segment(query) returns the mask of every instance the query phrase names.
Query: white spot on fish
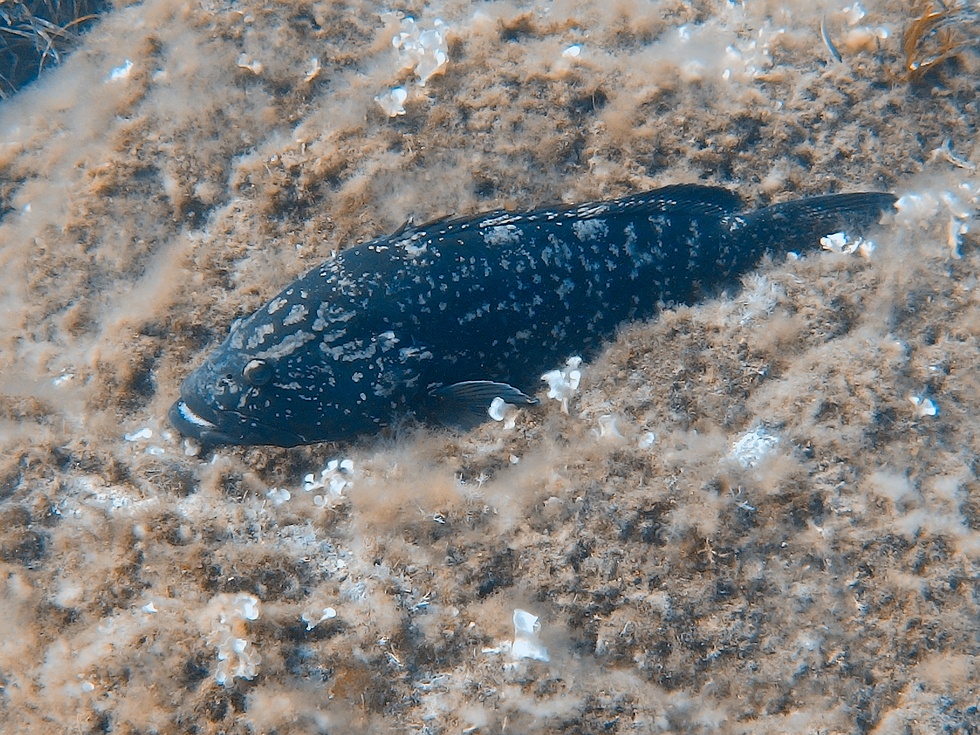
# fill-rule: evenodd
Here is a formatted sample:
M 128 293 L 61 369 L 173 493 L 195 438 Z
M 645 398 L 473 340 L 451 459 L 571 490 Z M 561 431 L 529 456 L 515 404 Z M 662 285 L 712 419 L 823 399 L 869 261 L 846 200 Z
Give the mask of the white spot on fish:
M 249 350 L 253 350 L 264 343 L 266 336 L 275 333 L 275 326 L 272 324 L 263 324 L 257 328 L 250 336 L 246 344 L 246 348 Z
M 394 347 L 400 340 L 395 336 L 394 332 L 389 330 L 378 335 L 376 339 L 383 353 L 386 352 Z
M 269 303 L 267 309 L 268 315 L 273 315 L 283 307 L 288 304 L 288 300 L 282 297 L 278 297 Z
M 362 339 L 356 339 L 338 347 L 342 352 L 341 359 L 345 362 L 350 362 L 362 360 L 371 359 L 377 351 L 378 345 L 373 341 L 365 347 Z
M 421 242 L 420 246 L 410 242 L 406 243 L 405 246 L 406 252 L 409 257 L 415 258 L 422 254 L 427 250 L 428 242 Z
M 605 239 L 608 236 L 609 230 L 606 220 L 588 219 L 586 220 L 579 220 L 572 223 L 572 229 L 580 241 Z
M 523 215 L 507 213 L 498 214 L 490 216 L 478 224 L 480 228 L 496 227 L 503 225 L 512 225 L 517 223 L 521 223 L 524 219 Z
M 422 360 L 427 359 L 431 359 L 433 356 L 431 352 L 417 347 L 410 347 L 408 348 L 404 348 L 399 351 L 399 357 L 403 362 L 412 359 L 417 359 Z
M 313 331 L 322 331 L 328 326 L 338 322 L 345 323 L 356 316 L 356 311 L 349 311 L 328 302 L 323 302 L 317 310 L 317 317 L 312 326 Z
M 572 219 L 585 218 L 590 218 L 604 214 L 609 210 L 609 206 L 604 203 L 588 203 L 577 207 L 567 212 L 567 216 Z
M 290 326 L 299 322 L 310 312 L 304 304 L 295 304 L 290 310 L 283 321 L 283 326 Z
M 288 356 L 308 342 L 317 338 L 312 332 L 298 331 L 288 335 L 277 344 L 266 350 L 255 353 L 255 358 L 266 359 L 280 359 Z
M 515 225 L 510 224 L 494 226 L 483 232 L 483 237 L 486 244 L 490 246 L 503 246 L 513 244 L 517 244 L 521 238 L 521 233 Z

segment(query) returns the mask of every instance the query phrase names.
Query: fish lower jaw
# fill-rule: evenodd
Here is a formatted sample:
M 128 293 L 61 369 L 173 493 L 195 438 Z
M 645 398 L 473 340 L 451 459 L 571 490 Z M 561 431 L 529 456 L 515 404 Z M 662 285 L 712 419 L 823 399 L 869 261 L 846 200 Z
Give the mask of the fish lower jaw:
M 183 400 L 174 403 L 174 409 L 184 421 L 199 428 L 211 430 L 217 428 L 216 424 L 196 414 Z
M 236 438 L 228 435 L 220 428 L 218 424 L 201 416 L 196 412 L 183 400 L 177 400 L 171 407 L 168 413 L 169 422 L 184 436 L 191 438 L 208 445 L 220 444 L 237 443 Z
M 310 443 L 304 436 L 284 428 L 274 429 L 245 421 L 242 417 L 235 413 L 222 414 L 217 417 L 220 424 L 205 418 L 192 409 L 185 400 L 180 399 L 173 403 L 168 413 L 169 422 L 184 436 L 191 438 L 206 446 L 223 445 L 269 445 L 287 447 Z

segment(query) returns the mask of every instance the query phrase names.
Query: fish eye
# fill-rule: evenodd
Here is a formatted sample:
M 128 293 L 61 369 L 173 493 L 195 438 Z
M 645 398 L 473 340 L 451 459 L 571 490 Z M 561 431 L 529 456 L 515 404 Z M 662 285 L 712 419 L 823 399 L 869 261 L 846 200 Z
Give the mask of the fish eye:
M 273 374 L 273 370 L 270 364 L 264 360 L 258 359 L 253 359 L 246 364 L 243 370 L 243 376 L 248 383 L 257 387 L 267 384 L 272 378 Z

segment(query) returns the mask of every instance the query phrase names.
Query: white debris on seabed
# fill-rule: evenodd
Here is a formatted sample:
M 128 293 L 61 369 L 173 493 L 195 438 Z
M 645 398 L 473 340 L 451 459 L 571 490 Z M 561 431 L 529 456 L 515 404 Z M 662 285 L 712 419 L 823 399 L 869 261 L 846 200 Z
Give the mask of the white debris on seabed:
M 772 50 L 774 46 L 778 47 L 779 37 L 785 33 L 785 28 L 775 28 L 766 21 L 755 34 L 746 34 L 742 37 L 736 36 L 725 49 L 725 67 L 720 76 L 725 80 L 750 80 L 765 76 L 774 64 Z M 715 41 L 707 37 L 708 30 L 705 26 L 697 27 L 695 34 L 688 31 L 685 25 L 679 31 L 684 30 L 682 37 L 684 43 L 701 52 L 689 51 L 690 54 L 701 55 L 714 47 Z M 701 63 L 690 62 L 684 71 L 693 76 L 699 74 L 703 78 L 709 59 L 705 54 Z M 718 39 L 725 38 L 716 28 L 714 32 Z
M 897 211 L 895 223 L 913 232 L 918 232 L 937 220 L 945 220 L 946 228 L 946 243 L 952 257 L 958 260 L 961 256 L 960 249 L 963 237 L 968 233 L 975 219 L 974 209 L 980 204 L 980 186 L 962 182 L 955 189 L 939 191 L 910 192 L 899 198 L 895 205 Z
M 261 658 L 251 643 L 245 636 L 247 632 L 247 624 L 258 619 L 260 614 L 259 600 L 256 596 L 246 593 L 231 594 L 223 593 L 216 596 L 209 602 L 202 615 L 201 622 L 206 631 L 207 644 L 217 649 L 218 664 L 214 676 L 219 685 L 228 687 L 232 686 L 235 678 L 252 679 L 257 673 Z
M 611 414 L 605 414 L 598 417 L 597 421 L 598 425 L 598 429 L 593 429 L 593 433 L 601 440 L 610 441 L 621 441 L 625 439 L 618 427 L 618 416 Z
M 822 249 L 841 254 L 852 254 L 856 252 L 863 257 L 869 258 L 874 251 L 876 246 L 873 241 L 865 239 L 861 237 L 851 238 L 844 232 L 837 232 L 830 235 L 819 238 Z
M 911 395 L 909 400 L 915 408 L 917 417 L 933 417 L 939 415 L 940 411 L 938 405 L 928 397 Z
M 561 401 L 563 413 L 568 413 L 569 399 L 578 389 L 581 380 L 582 372 L 580 368 L 582 361 L 581 357 L 576 356 L 568 359 L 564 368 L 550 371 L 541 376 L 541 380 L 546 381 L 549 386 L 548 397 L 557 400 Z
M 423 88 L 429 79 L 436 74 L 444 73 L 448 60 L 447 34 L 450 28 L 442 19 L 436 18 L 430 28 L 425 28 L 412 17 L 404 17 L 400 13 L 385 13 L 381 17 L 386 24 L 396 19 L 399 23 L 399 32 L 392 37 L 392 44 L 398 55 L 397 63 L 399 72 L 406 69 L 412 69 L 417 78 L 418 85 Z M 411 90 L 403 86 L 396 86 L 374 97 L 375 101 L 390 118 L 406 114 L 405 104 Z
M 516 659 L 522 659 L 527 658 L 545 662 L 549 662 L 550 658 L 547 650 L 539 640 L 539 633 L 541 626 L 538 617 L 527 611 L 520 609 L 514 609 L 513 622 L 515 630 L 515 636 L 511 648 L 511 656 Z
M 84 502 L 88 505 L 97 505 L 108 511 L 132 510 L 138 507 L 151 507 L 159 502 L 157 498 L 142 499 L 134 490 L 121 486 L 103 485 L 101 478 L 89 477 L 81 477 L 77 483 L 77 487 L 85 493 Z
M 510 653 L 511 657 L 517 660 L 524 659 L 530 659 L 547 662 L 551 659 L 546 648 L 539 640 L 539 634 L 541 626 L 538 617 L 527 611 L 520 609 L 514 609 L 513 622 L 515 632 L 513 641 L 504 641 L 493 647 L 483 648 L 481 653 L 488 654 L 503 654 Z
M 763 426 L 758 426 L 745 434 L 733 443 L 730 456 L 744 468 L 756 467 L 779 443 L 779 437 L 771 433 Z
M 260 75 L 264 68 L 263 64 L 259 61 L 251 58 L 244 52 L 240 54 L 237 63 L 238 68 L 246 69 L 256 75 Z
M 65 372 L 60 375 L 52 380 L 52 385 L 56 387 L 61 387 L 74 379 L 75 375 L 70 372 Z
M 301 619 L 306 625 L 306 630 L 310 631 L 323 621 L 335 618 L 337 615 L 335 608 L 328 606 L 317 612 L 307 612 L 302 614 Z
M 656 441 L 656 433 L 648 431 L 641 435 L 638 442 L 639 449 L 647 449 L 652 447 Z
M 516 423 L 516 418 L 519 413 L 519 408 L 512 404 L 507 403 L 502 397 L 495 397 L 488 408 L 488 416 L 495 421 L 503 423 L 503 429 L 508 430 L 513 429 Z
M 314 473 L 306 474 L 303 484 L 303 490 L 308 493 L 320 490 L 325 490 L 326 494 L 318 494 L 314 496 L 314 504 L 320 507 L 327 507 L 343 497 L 344 490 L 351 486 L 354 478 L 354 465 L 352 459 L 330 460 L 325 468 L 321 472 L 318 480 Z
M 861 23 L 867 14 L 861 2 L 856 2 L 840 10 L 838 14 L 848 27 L 836 40 L 835 45 L 847 55 L 853 55 L 862 51 L 872 52 L 879 48 L 882 41 L 886 40 L 890 34 L 889 30 L 882 26 L 872 26 Z
M 308 83 L 314 80 L 321 72 L 322 68 L 318 57 L 315 56 L 311 58 L 310 67 L 307 71 L 304 78 L 304 83 Z
M 965 169 L 971 172 L 977 172 L 977 166 L 953 151 L 952 139 L 946 138 L 942 145 L 932 150 L 930 154 L 929 163 L 942 159 L 954 165 L 955 167 Z
M 764 275 L 755 273 L 747 275 L 743 280 L 744 287 L 734 303 L 735 307 L 735 314 L 742 325 L 748 324 L 758 318 L 771 315 L 779 303 L 779 300 L 785 296 L 785 291 L 781 285 L 772 281 Z
M 152 438 L 153 432 L 149 427 L 144 427 L 135 432 L 126 433 L 123 438 L 128 442 L 143 442 Z M 145 452 L 154 456 L 160 456 L 166 453 L 163 447 L 153 445 L 145 447 Z
M 127 78 L 130 76 L 133 66 L 133 61 L 126 59 L 123 64 L 112 69 L 106 81 L 111 82 L 122 80 Z
M 374 98 L 385 113 L 390 117 L 394 117 L 406 114 L 404 104 L 408 95 L 407 90 L 403 87 L 399 86 L 393 88 L 387 92 Z
M 421 87 L 433 76 L 444 72 L 448 59 L 448 47 L 446 39 L 449 27 L 442 19 L 436 18 L 431 28 L 424 28 L 411 17 L 403 17 L 400 24 L 400 32 L 393 37 L 392 44 L 398 50 L 401 69 L 412 68 L 418 79 Z
M 272 503 L 275 506 L 281 506 L 291 498 L 291 493 L 287 490 L 283 488 L 272 488 L 267 491 L 266 496 Z

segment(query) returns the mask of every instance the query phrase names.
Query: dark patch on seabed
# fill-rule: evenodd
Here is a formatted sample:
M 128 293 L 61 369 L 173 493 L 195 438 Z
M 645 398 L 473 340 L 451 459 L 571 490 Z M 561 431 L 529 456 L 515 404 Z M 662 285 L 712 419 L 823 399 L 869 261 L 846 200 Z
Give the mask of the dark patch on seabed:
M 110 3 L 100 0 L 9 0 L 0 4 L 0 98 L 7 98 L 35 80 L 43 70 L 59 65 L 80 42 L 82 35 L 100 15 L 110 7 Z

